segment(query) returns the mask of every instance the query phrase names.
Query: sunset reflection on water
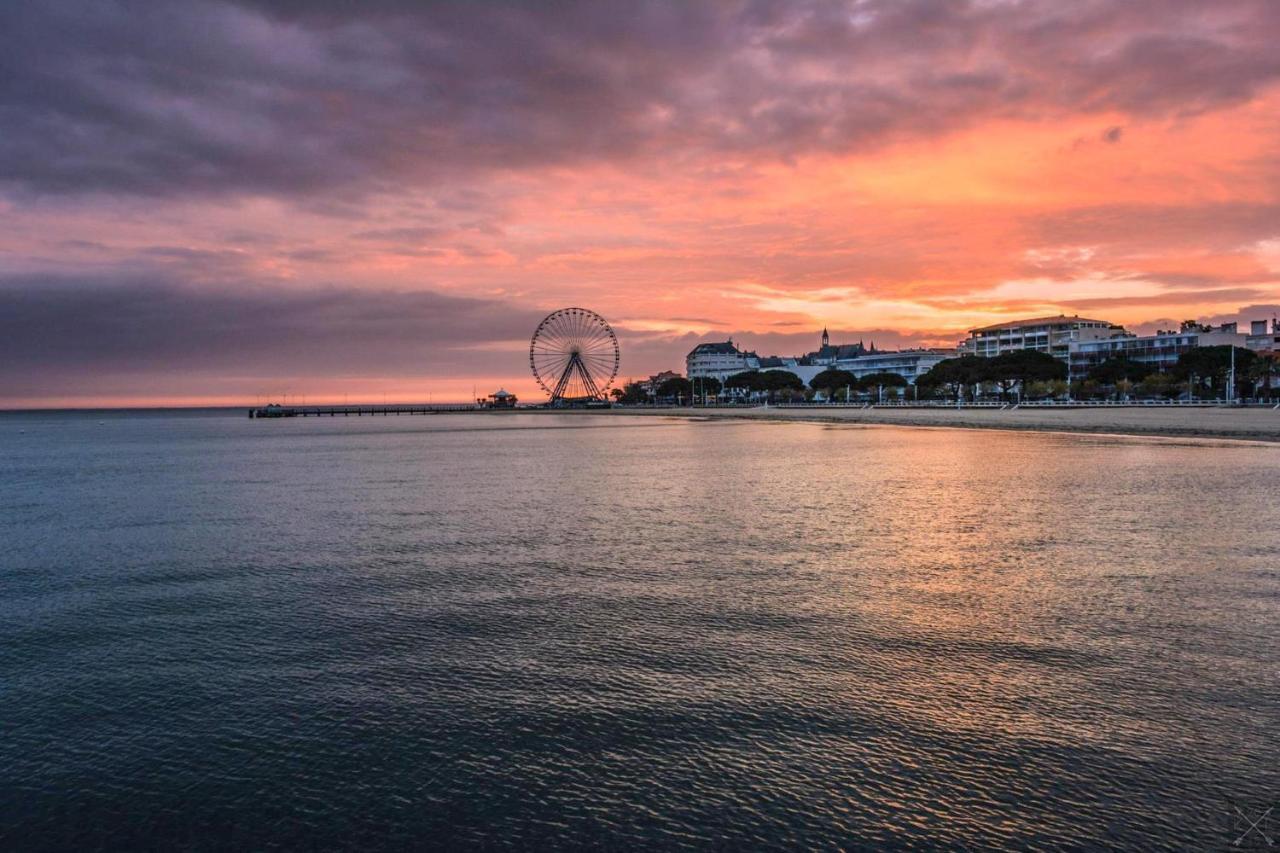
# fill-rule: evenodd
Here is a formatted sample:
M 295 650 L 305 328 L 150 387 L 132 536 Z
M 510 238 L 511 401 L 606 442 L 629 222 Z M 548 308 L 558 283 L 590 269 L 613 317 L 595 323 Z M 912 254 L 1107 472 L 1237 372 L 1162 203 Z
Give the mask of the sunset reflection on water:
M 0 533 L 10 547 L 0 582 L 0 644 L 10 736 L 0 742 L 10 822 L 71 846 L 186 837 L 231 815 L 259 843 L 353 843 L 373 832 L 475 844 L 498 833 L 514 845 L 713 845 L 1168 846 L 1216 843 L 1222 798 L 1258 799 L 1277 789 L 1275 754 L 1280 535 L 1272 483 L 1280 449 L 1266 445 L 1001 432 L 533 415 L 251 422 L 244 418 L 27 416 L 0 419 L 8 455 L 1 460 Z

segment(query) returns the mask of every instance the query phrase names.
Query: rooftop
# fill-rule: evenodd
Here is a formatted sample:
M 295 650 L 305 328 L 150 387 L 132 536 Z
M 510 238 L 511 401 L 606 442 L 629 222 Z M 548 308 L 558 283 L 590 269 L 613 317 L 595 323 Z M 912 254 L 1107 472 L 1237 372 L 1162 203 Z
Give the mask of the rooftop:
M 699 354 L 736 354 L 739 352 L 736 346 L 732 343 L 732 339 L 724 342 L 714 342 L 698 344 L 691 352 L 690 355 Z
M 1077 315 L 1068 316 L 1064 315 L 1053 316 L 1011 321 L 978 328 L 971 329 L 970 334 L 1016 329 L 1021 327 L 1045 325 L 1061 323 L 1081 323 L 1100 324 L 1106 326 L 1111 326 L 1111 322 L 1096 319 L 1084 318 Z

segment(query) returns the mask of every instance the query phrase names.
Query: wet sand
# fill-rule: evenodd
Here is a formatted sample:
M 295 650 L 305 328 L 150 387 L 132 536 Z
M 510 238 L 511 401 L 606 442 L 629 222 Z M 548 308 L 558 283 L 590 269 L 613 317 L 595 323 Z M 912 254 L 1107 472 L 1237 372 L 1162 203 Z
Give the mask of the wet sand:
M 1280 410 L 1261 408 L 1106 407 L 1061 409 L 919 408 L 871 408 L 867 409 L 758 407 L 746 409 L 682 409 L 674 408 L 609 410 L 615 414 L 678 416 L 702 418 L 728 418 L 960 428 L 993 429 L 1216 438 L 1280 442 Z

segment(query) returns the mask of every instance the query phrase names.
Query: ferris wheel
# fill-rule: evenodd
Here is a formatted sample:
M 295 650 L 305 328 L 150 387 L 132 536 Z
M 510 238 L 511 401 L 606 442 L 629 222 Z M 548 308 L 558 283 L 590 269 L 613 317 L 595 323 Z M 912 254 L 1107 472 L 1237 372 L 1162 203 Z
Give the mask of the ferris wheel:
M 583 308 L 567 308 L 552 312 L 537 327 L 530 343 L 530 364 L 534 377 L 551 398 L 551 403 L 601 400 L 617 374 L 620 362 L 620 352 L 616 336 L 607 322 L 597 313 Z

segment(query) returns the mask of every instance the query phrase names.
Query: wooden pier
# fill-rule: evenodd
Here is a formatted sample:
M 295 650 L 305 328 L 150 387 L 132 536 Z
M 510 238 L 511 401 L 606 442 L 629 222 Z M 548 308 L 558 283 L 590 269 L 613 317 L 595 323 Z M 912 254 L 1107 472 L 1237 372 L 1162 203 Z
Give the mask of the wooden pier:
M 249 419 L 263 418 L 359 416 L 424 415 L 454 412 L 466 412 L 487 410 L 486 408 L 473 404 L 454 404 L 402 405 L 283 406 L 273 405 L 251 408 L 248 412 Z

